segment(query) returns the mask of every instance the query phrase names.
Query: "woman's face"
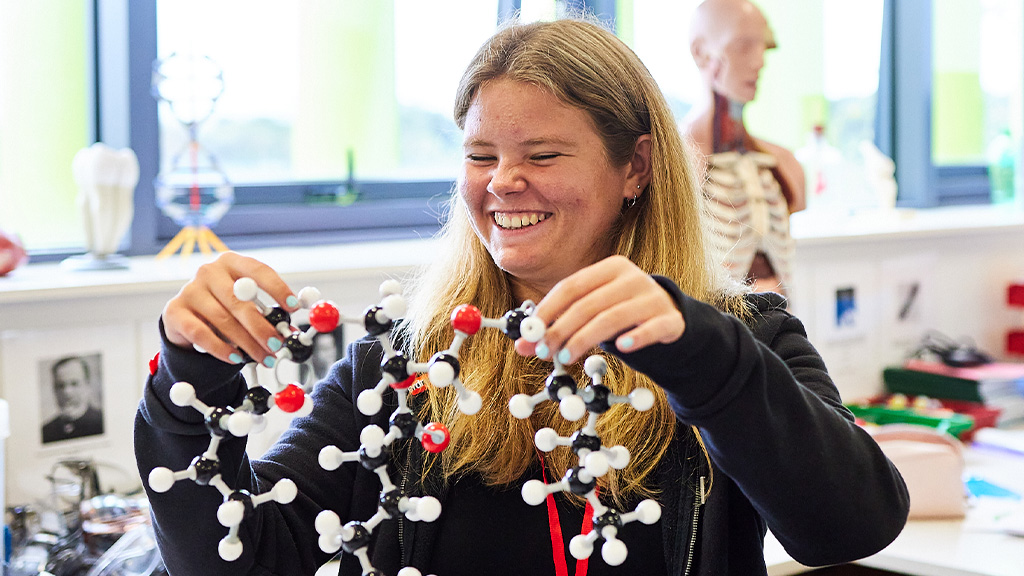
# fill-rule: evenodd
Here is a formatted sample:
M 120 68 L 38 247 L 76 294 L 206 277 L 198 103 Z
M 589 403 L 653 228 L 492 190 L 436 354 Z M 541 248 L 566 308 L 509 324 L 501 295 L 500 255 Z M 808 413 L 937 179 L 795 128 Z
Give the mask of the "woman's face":
M 554 284 L 574 272 L 612 254 L 610 232 L 622 209 L 623 201 L 639 192 L 630 164 L 620 167 L 612 166 L 589 116 L 580 109 L 565 105 L 546 90 L 531 84 L 501 78 L 484 83 L 478 90 L 465 119 L 463 169 L 459 179 L 459 192 L 468 208 L 473 227 L 497 265 L 512 275 L 517 299 L 541 298 Z

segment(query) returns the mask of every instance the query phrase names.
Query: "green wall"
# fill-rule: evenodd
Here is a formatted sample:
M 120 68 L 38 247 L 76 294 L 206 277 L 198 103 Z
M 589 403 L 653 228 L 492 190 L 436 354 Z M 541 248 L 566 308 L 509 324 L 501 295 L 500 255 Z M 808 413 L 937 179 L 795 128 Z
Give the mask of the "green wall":
M 90 129 L 86 113 L 87 105 L 85 18 L 86 3 L 63 0 L 36 0 L 26 2 L 4 1 L 0 29 L 0 228 L 20 235 L 28 249 L 44 249 L 83 245 L 84 232 L 74 200 L 78 193 L 71 174 L 72 159 L 78 150 L 89 144 Z
M 745 117 L 748 128 L 752 133 L 791 149 L 802 147 L 814 123 L 822 121 L 823 105 L 823 8 L 821 1 L 760 0 L 756 2 L 761 8 L 774 32 L 778 47 L 766 53 L 766 63 L 762 72 L 756 99 L 746 107 Z

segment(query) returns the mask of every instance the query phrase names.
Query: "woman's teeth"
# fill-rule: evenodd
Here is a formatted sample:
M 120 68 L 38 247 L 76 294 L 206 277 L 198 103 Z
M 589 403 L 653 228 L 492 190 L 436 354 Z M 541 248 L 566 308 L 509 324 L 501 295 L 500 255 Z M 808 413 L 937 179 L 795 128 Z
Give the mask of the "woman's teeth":
M 533 225 L 547 218 L 543 213 L 538 213 L 513 215 L 494 213 L 494 220 L 499 227 L 506 229 L 515 229 Z

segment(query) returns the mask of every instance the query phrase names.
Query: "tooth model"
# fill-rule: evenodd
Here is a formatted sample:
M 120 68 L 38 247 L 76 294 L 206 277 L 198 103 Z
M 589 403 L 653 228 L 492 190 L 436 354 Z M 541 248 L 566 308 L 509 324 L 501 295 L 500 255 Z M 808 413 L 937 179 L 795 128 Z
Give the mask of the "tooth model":
M 79 151 L 73 159 L 72 168 L 73 177 L 78 187 L 77 201 L 84 224 L 87 255 L 66 260 L 68 266 L 77 269 L 113 269 L 126 267 L 115 254 L 132 221 L 133 213 L 133 194 L 139 179 L 139 163 L 134 151 L 127 148 L 116 150 L 99 142 Z

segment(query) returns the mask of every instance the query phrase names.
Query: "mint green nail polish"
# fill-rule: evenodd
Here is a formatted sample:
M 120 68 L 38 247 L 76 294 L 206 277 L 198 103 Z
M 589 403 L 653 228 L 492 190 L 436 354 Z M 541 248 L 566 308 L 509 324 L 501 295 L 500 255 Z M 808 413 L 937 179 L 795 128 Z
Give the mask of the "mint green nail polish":
M 282 341 L 275 337 L 268 338 L 267 344 L 270 349 L 275 352 L 279 350 L 282 346 Z
M 535 349 L 535 354 L 538 358 L 542 359 L 546 359 L 549 357 L 550 351 L 548 347 L 542 343 L 538 343 Z
M 287 297 L 286 301 L 286 305 L 290 307 L 294 307 L 298 306 L 298 300 L 295 296 L 291 295 Z
M 627 350 L 632 348 L 634 344 L 634 339 L 631 337 L 625 337 L 619 340 L 619 348 L 623 350 Z
M 567 364 L 571 358 L 570 350 L 562 348 L 559 352 L 557 358 L 559 362 L 563 364 Z
M 267 356 L 263 361 L 264 366 L 268 368 L 272 368 L 275 366 L 276 362 L 276 358 L 273 356 Z
M 240 355 L 236 353 L 232 353 L 229 357 L 229 359 L 233 364 L 237 364 L 242 363 L 243 359 L 242 359 L 241 355 Z

